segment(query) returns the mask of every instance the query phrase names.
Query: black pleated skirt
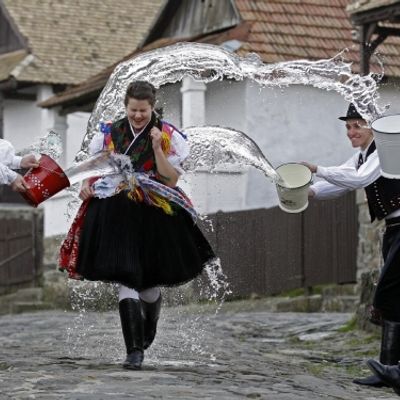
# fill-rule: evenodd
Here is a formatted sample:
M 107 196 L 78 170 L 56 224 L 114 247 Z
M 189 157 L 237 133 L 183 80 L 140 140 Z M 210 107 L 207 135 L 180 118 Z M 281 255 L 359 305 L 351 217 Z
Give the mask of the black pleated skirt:
M 80 238 L 77 265 L 77 272 L 87 280 L 121 283 L 128 287 L 140 290 L 156 286 L 176 286 L 191 280 L 201 273 L 206 264 L 215 258 L 212 248 L 198 227 L 187 212 L 183 209 L 174 205 L 175 212 L 172 216 L 165 213 L 162 209 L 142 203 L 138 203 L 129 199 L 124 191 L 117 195 L 106 199 L 92 198 L 89 203 Z

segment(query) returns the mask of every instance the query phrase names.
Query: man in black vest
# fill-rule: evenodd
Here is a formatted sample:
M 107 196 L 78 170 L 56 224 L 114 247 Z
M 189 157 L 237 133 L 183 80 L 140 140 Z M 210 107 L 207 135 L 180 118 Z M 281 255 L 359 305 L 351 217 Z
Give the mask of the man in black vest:
M 346 122 L 347 135 L 354 148 L 359 148 L 359 151 L 342 165 L 333 167 L 323 167 L 304 162 L 317 177 L 324 178 L 310 187 L 309 197 L 317 199 L 326 199 L 335 198 L 351 190 L 364 188 L 367 197 L 371 221 L 385 219 L 386 225 L 382 248 L 384 263 L 374 296 L 371 321 L 382 325 L 382 337 L 380 353 L 380 362 L 384 365 L 396 365 L 400 359 L 400 179 L 389 179 L 382 176 L 377 152 L 372 131 L 352 103 L 350 105 L 345 116 L 338 118 Z M 378 387 L 389 386 L 387 380 L 382 380 L 377 374 L 366 378 L 356 379 L 352 382 L 359 384 Z

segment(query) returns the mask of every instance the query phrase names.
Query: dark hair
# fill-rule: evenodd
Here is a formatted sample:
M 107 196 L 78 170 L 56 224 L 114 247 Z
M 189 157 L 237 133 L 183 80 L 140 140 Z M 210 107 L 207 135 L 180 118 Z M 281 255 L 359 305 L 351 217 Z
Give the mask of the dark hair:
M 152 107 L 154 107 L 156 100 L 156 90 L 154 86 L 150 83 L 146 81 L 135 81 L 130 83 L 127 89 L 124 101 L 126 107 L 131 97 L 138 100 L 147 100 Z

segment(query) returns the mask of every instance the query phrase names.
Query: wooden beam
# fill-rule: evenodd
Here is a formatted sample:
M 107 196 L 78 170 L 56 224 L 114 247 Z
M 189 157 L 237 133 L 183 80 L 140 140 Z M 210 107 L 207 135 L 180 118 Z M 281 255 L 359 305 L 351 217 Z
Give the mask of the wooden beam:
M 1 90 L 0 91 L 0 138 L 4 138 L 4 96 Z
M 351 20 L 354 25 L 362 25 L 380 21 L 393 21 L 400 18 L 400 1 L 398 3 L 373 9 L 358 13 L 351 14 Z

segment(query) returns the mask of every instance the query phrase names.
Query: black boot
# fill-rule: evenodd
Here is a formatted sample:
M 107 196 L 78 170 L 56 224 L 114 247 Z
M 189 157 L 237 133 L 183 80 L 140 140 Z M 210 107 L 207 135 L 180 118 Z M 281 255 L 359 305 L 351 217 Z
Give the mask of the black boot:
M 144 344 L 143 348 L 146 349 L 151 345 L 155 337 L 157 328 L 157 324 L 159 317 L 161 308 L 162 298 L 160 293 L 159 299 L 152 303 L 148 303 L 141 299 L 143 313 L 144 323 Z
M 387 387 L 388 385 L 384 382 L 376 375 L 372 375 L 365 378 L 355 378 L 352 382 L 361 385 L 375 387 L 379 388 L 380 387 Z M 390 361 L 386 359 L 387 351 L 383 350 L 387 347 L 386 343 L 387 339 L 386 334 L 386 325 L 382 322 L 381 347 L 380 352 L 380 356 L 379 358 L 381 363 L 386 364 Z
M 392 386 L 395 381 L 394 375 L 395 375 L 397 369 L 399 375 L 398 388 L 400 391 L 400 371 L 397 367 L 397 365 L 400 359 L 400 323 L 391 321 L 383 320 L 383 327 L 382 342 L 380 356 L 380 362 L 369 360 L 367 363 L 370 368 L 374 373 L 375 378 L 379 379 L 384 384 L 379 386 Z M 390 378 L 386 378 L 384 373 L 381 371 L 387 371 L 388 377 Z M 380 370 L 378 366 L 383 366 Z M 390 367 L 395 365 L 396 367 Z
M 400 365 L 385 365 L 376 360 L 370 359 L 367 363 L 372 372 L 389 386 L 393 388 L 396 393 L 400 395 Z
M 141 301 L 130 298 L 126 298 L 119 302 L 119 310 L 122 330 L 127 352 L 127 358 L 123 363 L 123 367 L 129 369 L 140 369 L 144 358 L 143 347 L 143 320 L 141 306 Z

